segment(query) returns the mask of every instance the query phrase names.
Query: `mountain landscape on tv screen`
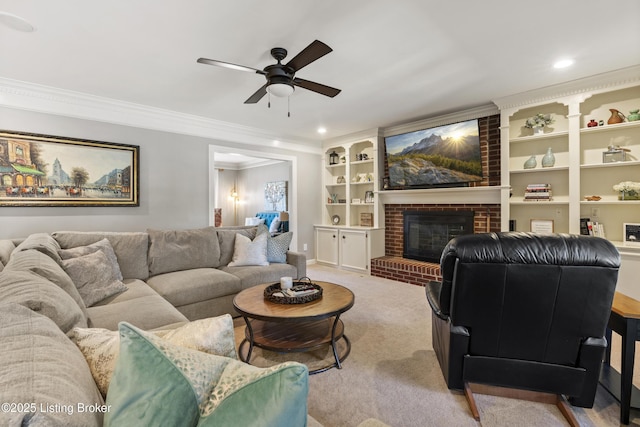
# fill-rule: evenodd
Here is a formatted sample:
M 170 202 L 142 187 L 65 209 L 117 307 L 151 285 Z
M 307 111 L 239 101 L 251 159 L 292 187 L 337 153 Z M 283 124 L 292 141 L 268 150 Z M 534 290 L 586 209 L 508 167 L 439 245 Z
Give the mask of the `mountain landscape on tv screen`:
M 434 133 L 407 147 L 396 154 L 388 154 L 388 162 L 390 183 L 392 187 L 431 186 L 440 186 L 448 184 L 458 184 L 482 180 L 482 172 L 479 135 L 461 135 L 443 138 L 439 135 Z

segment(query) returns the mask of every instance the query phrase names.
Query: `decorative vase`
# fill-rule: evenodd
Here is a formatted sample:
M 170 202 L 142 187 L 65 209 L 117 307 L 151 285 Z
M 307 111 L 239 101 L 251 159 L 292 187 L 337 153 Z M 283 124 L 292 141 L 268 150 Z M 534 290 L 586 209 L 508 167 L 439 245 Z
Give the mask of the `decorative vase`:
M 631 110 L 628 116 L 627 115 L 627 119 L 630 123 L 632 121 L 636 121 L 640 120 L 640 110 L 636 109 L 637 110 Z
M 621 112 L 616 109 L 609 109 L 612 114 L 610 118 L 608 119 L 607 123 L 610 124 L 616 124 L 621 123 L 624 121 L 625 117 Z
M 529 159 L 525 161 L 524 165 L 524 169 L 532 169 L 536 167 L 537 165 L 537 161 L 535 156 L 533 154 Z
M 553 167 L 555 163 L 555 157 L 552 151 L 553 150 L 550 146 L 547 150 L 546 154 L 543 156 L 542 161 L 542 167 Z
M 619 192 L 618 199 L 621 200 L 640 200 L 640 193 L 636 191 L 630 190 L 628 191 L 623 191 Z
M 536 135 L 543 135 L 544 133 L 544 128 L 542 127 L 534 127 L 533 130 L 533 134 Z
M 597 127 L 598 125 L 598 123 L 593 119 L 591 119 L 587 125 L 587 127 Z

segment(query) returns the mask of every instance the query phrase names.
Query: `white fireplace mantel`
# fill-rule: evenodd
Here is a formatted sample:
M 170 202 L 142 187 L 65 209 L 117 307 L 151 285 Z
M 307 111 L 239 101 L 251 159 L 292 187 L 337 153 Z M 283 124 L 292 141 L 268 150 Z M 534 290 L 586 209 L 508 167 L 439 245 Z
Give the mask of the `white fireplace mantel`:
M 378 196 L 383 204 L 501 204 L 501 190 L 504 188 L 500 186 L 484 186 L 482 187 L 467 187 L 424 189 L 400 190 L 385 190 L 377 192 Z

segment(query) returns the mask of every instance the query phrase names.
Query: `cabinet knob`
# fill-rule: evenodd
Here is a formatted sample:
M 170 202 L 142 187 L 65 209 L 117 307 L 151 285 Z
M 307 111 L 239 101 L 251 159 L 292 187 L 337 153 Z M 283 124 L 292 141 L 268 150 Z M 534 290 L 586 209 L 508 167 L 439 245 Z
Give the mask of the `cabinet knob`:
M 343 235 L 342 238 L 345 239 L 346 237 L 347 236 Z
M 336 235 L 335 234 L 331 237 L 336 238 Z

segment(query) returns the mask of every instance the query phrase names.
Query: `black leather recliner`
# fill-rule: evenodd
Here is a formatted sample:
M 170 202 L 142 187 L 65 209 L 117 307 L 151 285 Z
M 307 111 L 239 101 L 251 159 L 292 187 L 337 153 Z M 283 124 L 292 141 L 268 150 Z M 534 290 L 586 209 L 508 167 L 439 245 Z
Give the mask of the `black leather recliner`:
M 426 287 L 427 298 L 432 310 L 433 345 L 448 388 L 463 390 L 467 382 L 550 393 L 567 396 L 571 404 L 582 407 L 593 407 L 603 356 L 607 343 L 604 337 L 616 285 L 620 260 L 617 249 L 608 241 L 598 237 L 562 234 L 546 235 L 517 232 L 464 235 L 451 240 L 445 248 L 441 258 L 442 282 L 430 282 Z

